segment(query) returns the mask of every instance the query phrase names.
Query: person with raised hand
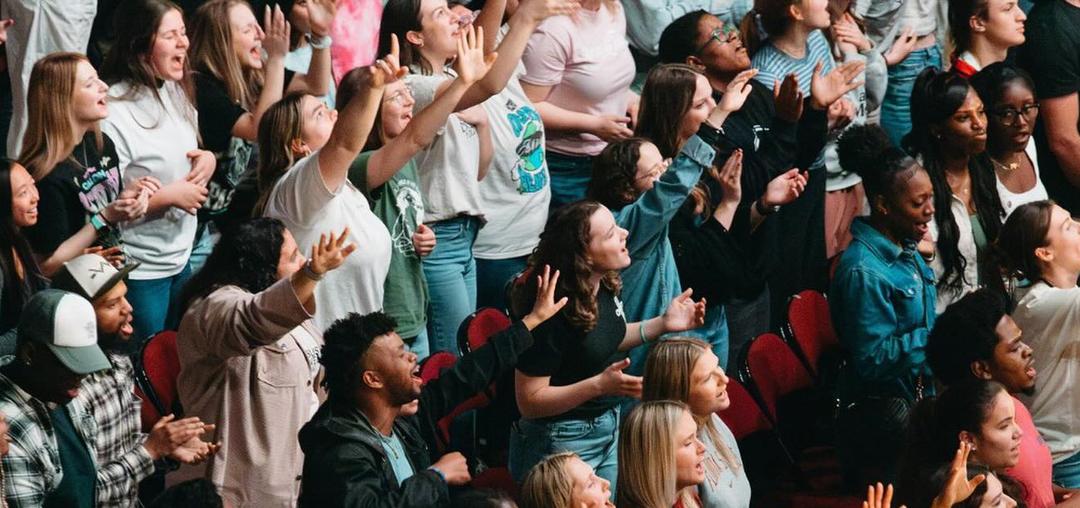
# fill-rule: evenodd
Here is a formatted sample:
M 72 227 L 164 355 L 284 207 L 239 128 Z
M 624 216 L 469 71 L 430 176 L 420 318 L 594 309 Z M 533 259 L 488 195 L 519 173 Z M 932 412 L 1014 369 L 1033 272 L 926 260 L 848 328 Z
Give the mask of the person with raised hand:
M 342 266 L 358 246 L 349 241 L 349 228 L 320 235 L 307 257 L 288 229 L 277 219 L 260 218 L 247 221 L 218 243 L 203 269 L 193 277 L 184 290 L 185 312 L 176 338 L 180 364 L 179 396 L 186 413 L 217 424 L 213 437 L 222 447 L 204 466 L 185 467 L 173 475 L 185 479 L 203 477 L 213 481 L 225 499 L 236 506 L 294 507 L 299 494 L 299 477 L 304 459 L 294 440 L 302 425 L 313 415 L 321 399 L 317 384 L 320 372 L 318 360 L 323 334 L 310 320 L 318 311 L 315 294 L 319 281 Z
M 862 505 L 863 508 L 891 508 L 894 489 L 891 483 L 886 486 L 884 486 L 879 482 L 874 485 L 867 486 L 867 498 Z M 899 508 L 906 508 L 904 505 Z
M 341 269 L 330 272 L 315 293 L 321 311 L 313 318 L 318 329 L 324 329 L 336 320 L 352 312 L 367 313 L 383 308 L 384 285 L 390 264 L 392 240 L 386 227 L 372 211 L 366 197 L 348 178 L 349 169 L 369 138 L 385 87 L 405 75 L 408 71 L 398 65 L 398 48 L 394 37 L 393 51 L 362 71 L 362 77 L 353 82 L 354 90 L 341 92 L 354 95 L 339 115 L 312 95 L 292 92 L 270 108 L 260 122 L 258 173 L 260 196 L 256 209 L 257 214 L 280 219 L 302 245 L 315 243 L 325 231 L 349 228 L 349 242 L 363 246 L 364 255 L 349 257 Z
M 425 210 L 414 156 L 432 143 L 467 90 L 487 73 L 494 59 L 484 53 L 482 37 L 460 37 L 458 41 L 458 54 L 453 65 L 457 75 L 446 90 L 436 100 L 413 116 L 415 101 L 404 82 L 400 80 L 386 85 L 375 121 L 375 126 L 362 151 L 349 168 L 349 181 L 370 200 L 372 210 L 389 230 L 392 241 L 390 266 L 384 288 L 383 311 L 398 323 L 397 333 L 422 360 L 429 355 L 429 344 L 427 330 L 429 294 L 421 262 L 438 243 L 431 228 L 423 224 Z M 344 109 L 355 98 L 355 82 L 362 78 L 363 70 L 355 69 L 344 76 L 337 104 Z M 452 167 L 441 167 L 437 171 L 453 171 Z
M 118 7 L 117 38 L 102 66 L 101 75 L 110 86 L 108 94 L 109 115 L 101 123 L 101 130 L 115 143 L 120 172 L 127 188 L 147 175 L 161 182 L 161 188 L 151 196 L 146 214 L 142 219 L 126 225 L 121 231 L 126 261 L 141 263 L 129 276 L 127 297 L 134 309 L 134 338 L 130 346 L 137 349 L 149 335 L 167 329 L 175 329 L 179 319 L 178 296 L 183 285 L 191 274 L 189 260 L 197 228 L 196 212 L 207 199 L 207 184 L 213 174 L 216 162 L 213 153 L 199 149 L 198 118 L 187 57 L 188 43 L 182 10 L 169 0 L 127 0 Z
M 395 322 L 380 311 L 363 316 L 353 313 L 334 323 L 326 332 L 322 355 L 328 399 L 298 435 L 305 458 L 299 507 L 356 506 L 379 507 L 449 507 L 449 487 L 465 486 L 471 478 L 464 455 L 453 451 L 433 461 L 430 450 L 437 448 L 437 422 L 511 369 L 534 342 L 531 332 L 561 310 L 568 302 L 556 294 L 560 272 L 547 267 L 535 276 L 535 304 L 524 318 L 513 321 L 509 328 L 493 336 L 487 344 L 458 359 L 456 363 L 425 384 L 420 377 L 416 354 L 408 351 L 395 329 Z
M 631 323 L 618 296 L 622 284 L 618 273 L 632 263 L 627 245 L 627 231 L 617 224 L 611 212 L 601 204 L 583 200 L 556 210 L 549 219 L 539 245 L 529 261 L 529 273 L 548 265 L 564 274 L 556 294 L 570 301 L 560 314 L 536 330 L 536 343 L 519 363 L 515 375 L 515 389 L 522 418 L 511 428 L 509 469 L 518 480 L 546 456 L 561 451 L 572 451 L 614 485 L 617 474 L 618 407 L 625 397 L 640 398 L 641 378 L 624 372 L 630 364 L 629 351 L 666 333 L 689 330 L 704 325 L 706 301 L 692 301 L 690 288 L 673 298 L 662 315 Z M 519 315 L 533 304 L 535 281 L 527 280 L 511 289 L 512 312 Z

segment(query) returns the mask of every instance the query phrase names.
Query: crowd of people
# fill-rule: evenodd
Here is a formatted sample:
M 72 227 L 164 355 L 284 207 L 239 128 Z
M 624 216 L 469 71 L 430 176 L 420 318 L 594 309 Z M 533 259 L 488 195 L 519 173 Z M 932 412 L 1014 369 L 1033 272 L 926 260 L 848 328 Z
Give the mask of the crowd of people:
M 1080 121 L 1080 0 L 489 0 L 6 0 L 0 3 L 0 128 L 5 134 L 0 179 L 0 507 L 500 507 L 747 508 L 768 498 L 747 464 L 755 459 L 720 416 L 732 406 L 728 376 L 753 338 L 784 326 L 789 298 L 806 288 L 827 294 L 842 357 L 819 388 L 846 486 L 870 508 L 1080 506 L 1080 325 Z M 169 414 L 148 422 L 136 384 L 144 346 L 163 331 L 175 332 L 177 403 Z M 462 325 L 482 307 L 504 312 L 512 323 L 475 349 L 460 346 Z M 439 423 L 477 393 L 494 400 L 479 441 L 476 426 Z M 469 486 L 479 468 L 505 465 L 515 487 L 506 493 Z M 420 366 L 437 351 L 457 358 L 434 379 L 421 378 Z

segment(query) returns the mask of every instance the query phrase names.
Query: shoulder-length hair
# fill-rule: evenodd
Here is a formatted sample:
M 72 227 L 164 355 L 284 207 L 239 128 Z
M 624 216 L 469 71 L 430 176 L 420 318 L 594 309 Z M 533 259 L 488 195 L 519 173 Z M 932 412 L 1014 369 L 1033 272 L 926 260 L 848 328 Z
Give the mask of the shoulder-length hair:
M 286 228 L 280 220 L 272 218 L 256 218 L 240 224 L 233 235 L 223 237 L 213 250 L 202 269 L 193 276 L 184 287 L 181 296 L 181 309 L 186 310 L 195 300 L 205 297 L 221 287 L 228 286 L 235 286 L 251 293 L 258 293 L 268 288 L 278 280 L 277 271 Z
M 233 7 L 251 8 L 244 0 L 212 0 L 198 7 L 191 19 L 192 28 L 190 53 L 193 67 L 200 72 L 206 73 L 222 81 L 229 97 L 246 109 L 251 109 L 257 100 L 264 82 L 264 69 L 244 68 L 231 45 L 233 37 L 229 14 Z
M 27 93 L 28 121 L 19 161 L 38 182 L 47 176 L 58 163 L 70 156 L 72 152 L 83 140 L 74 134 L 74 110 L 73 97 L 76 84 L 78 63 L 90 61 L 82 54 L 70 52 L 60 52 L 47 55 L 35 63 L 31 72 Z M 103 137 L 95 125 L 98 149 L 102 147 Z
M 562 452 L 547 456 L 532 468 L 523 480 L 519 497 L 521 508 L 572 508 L 573 481 L 567 468 L 570 461 L 579 457 L 573 452 Z
M 702 74 L 691 66 L 684 64 L 665 64 L 654 67 L 649 73 L 641 92 L 640 106 L 634 135 L 649 139 L 656 145 L 663 157 L 675 157 L 685 140 L 680 138 L 680 128 L 683 118 L 692 106 L 698 78 Z
M 305 93 L 292 92 L 267 109 L 259 123 L 258 130 L 258 163 L 256 172 L 260 197 L 254 209 L 254 215 L 261 215 L 265 210 L 269 194 L 277 182 L 293 165 L 296 161 L 293 150 L 294 141 L 301 139 L 304 119 L 302 106 Z
M 589 282 L 593 272 L 587 253 L 591 235 L 591 216 L 603 206 L 595 201 L 586 200 L 567 205 L 557 210 L 549 217 L 539 243 L 530 257 L 526 269 L 530 273 L 537 274 L 547 265 L 561 273 L 556 289 L 555 298 L 568 297 L 568 304 L 560 311 L 574 327 L 587 333 L 595 328 L 598 317 L 597 301 Z M 529 276 L 525 283 L 514 288 L 511 295 L 514 311 L 520 315 L 527 313 L 535 301 L 537 286 L 536 278 Z M 621 288 L 621 280 L 617 271 L 612 271 L 605 274 L 600 283 L 617 294 Z
M 114 17 L 116 40 L 105 58 L 101 70 L 102 78 L 110 85 L 122 82 L 128 83 L 130 88 L 122 99 L 131 99 L 144 92 L 149 92 L 160 102 L 160 79 L 156 75 L 149 59 L 156 40 L 157 32 L 165 15 L 174 10 L 183 15 L 183 10 L 176 4 L 168 0 L 127 0 L 117 8 Z M 189 105 L 195 104 L 194 89 L 188 68 L 191 60 L 186 58 L 184 77 L 178 83 Z M 190 107 L 192 115 L 189 119 L 194 123 L 194 107 Z
M 690 413 L 689 408 L 682 402 L 664 400 L 643 402 L 631 411 L 620 431 L 618 447 L 618 481 L 616 498 L 621 508 L 658 508 L 669 507 L 681 496 L 685 508 L 697 508 L 697 503 L 685 492 L 679 492 L 676 488 L 676 448 L 674 442 L 676 429 L 683 412 Z
M 711 345 L 699 339 L 690 337 L 676 337 L 659 342 L 649 350 L 644 369 L 642 400 L 673 400 L 689 404 L 690 395 L 692 388 L 694 367 L 705 354 L 711 351 Z M 692 414 L 699 427 L 698 435 L 708 435 L 711 442 L 717 446 L 720 454 L 731 469 L 737 470 L 741 465 L 733 453 L 726 445 L 716 426 L 712 417 L 702 417 Z

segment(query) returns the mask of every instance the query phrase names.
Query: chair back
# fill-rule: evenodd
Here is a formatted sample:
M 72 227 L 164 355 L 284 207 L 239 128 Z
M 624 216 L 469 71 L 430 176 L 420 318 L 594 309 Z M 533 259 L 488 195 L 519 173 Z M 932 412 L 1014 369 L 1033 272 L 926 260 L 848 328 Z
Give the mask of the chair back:
M 177 346 L 177 332 L 166 330 L 151 336 L 143 345 L 134 365 L 134 372 L 136 383 L 136 394 L 142 399 L 141 416 L 144 430 L 151 429 L 160 418 L 170 413 L 175 414 L 177 418 L 181 417 L 177 382 L 180 371 L 180 365 Z

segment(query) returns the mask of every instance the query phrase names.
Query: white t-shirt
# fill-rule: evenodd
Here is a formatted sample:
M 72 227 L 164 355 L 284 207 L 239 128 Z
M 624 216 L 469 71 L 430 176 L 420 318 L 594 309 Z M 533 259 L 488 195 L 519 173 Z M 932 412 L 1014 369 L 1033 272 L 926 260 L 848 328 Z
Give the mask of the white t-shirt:
M 126 183 L 144 176 L 156 177 L 164 186 L 184 178 L 189 174 L 192 165 L 186 153 L 198 148 L 197 113 L 177 82 L 167 82 L 158 91 L 160 103 L 149 88 L 142 87 L 128 97 L 129 86 L 125 83 L 118 83 L 109 88 L 109 116 L 101 122 L 101 130 L 114 141 L 119 160 L 121 176 Z M 197 227 L 197 217 L 173 206 L 165 211 L 121 227 L 125 255 L 142 264 L 129 275 L 136 280 L 160 279 L 175 275 L 183 270 L 189 258 Z
M 1032 164 L 1036 179 L 1035 185 L 1026 191 L 1019 193 L 1014 193 L 1005 187 L 999 178 L 995 178 L 996 189 L 1007 218 L 1014 210 L 1024 204 L 1036 201 L 1049 199 L 1047 191 L 1041 180 L 1039 170 L 1038 159 L 1034 137 L 1032 136 L 1025 148 L 1025 152 Z
M 429 146 L 414 157 L 425 204 L 425 222 L 429 223 L 453 218 L 463 215 L 483 217 L 478 178 L 479 168 L 479 139 L 477 130 L 470 124 L 460 119 L 457 114 L 451 114 L 446 123 Z M 457 76 L 448 68 L 442 76 L 411 74 L 406 77 L 405 81 L 416 102 L 413 111 L 418 112 L 432 103 L 437 89 L 443 81 Z
M 530 254 L 539 242 L 539 236 L 545 226 L 551 191 L 545 153 L 545 133 L 540 115 L 525 95 L 518 78 L 525 71 L 520 62 L 514 74 L 502 92 L 485 101 L 483 105 L 488 114 L 494 148 L 494 157 L 488 173 L 480 185 L 484 213 L 487 223 L 480 229 L 473 248 L 474 256 L 483 259 L 506 259 Z
M 1051 287 L 1043 282 L 1037 282 L 1021 296 L 1012 316 L 1022 331 L 1025 340 L 1035 351 L 1034 366 L 1038 373 L 1038 386 L 1033 397 L 1021 396 L 1031 411 L 1035 425 L 1049 447 L 1054 461 L 1058 462 L 1080 451 L 1080 391 L 1075 390 L 1080 378 L 1080 288 L 1060 289 Z
M 313 319 L 319 330 L 324 330 L 336 320 L 344 317 L 351 312 L 366 314 L 382 309 L 384 283 L 388 272 L 391 255 L 391 239 L 386 227 L 371 211 L 368 203 L 362 193 L 346 180 L 337 190 L 330 190 L 322 179 L 317 152 L 300 160 L 282 176 L 272 189 L 263 216 L 281 219 L 292 234 L 303 253 L 309 256 L 312 245 L 318 242 L 321 234 L 339 233 L 347 226 L 350 230 L 349 241 L 357 245 L 357 250 L 347 258 L 342 266 L 327 273 L 315 289 L 316 303 L 318 311 Z

